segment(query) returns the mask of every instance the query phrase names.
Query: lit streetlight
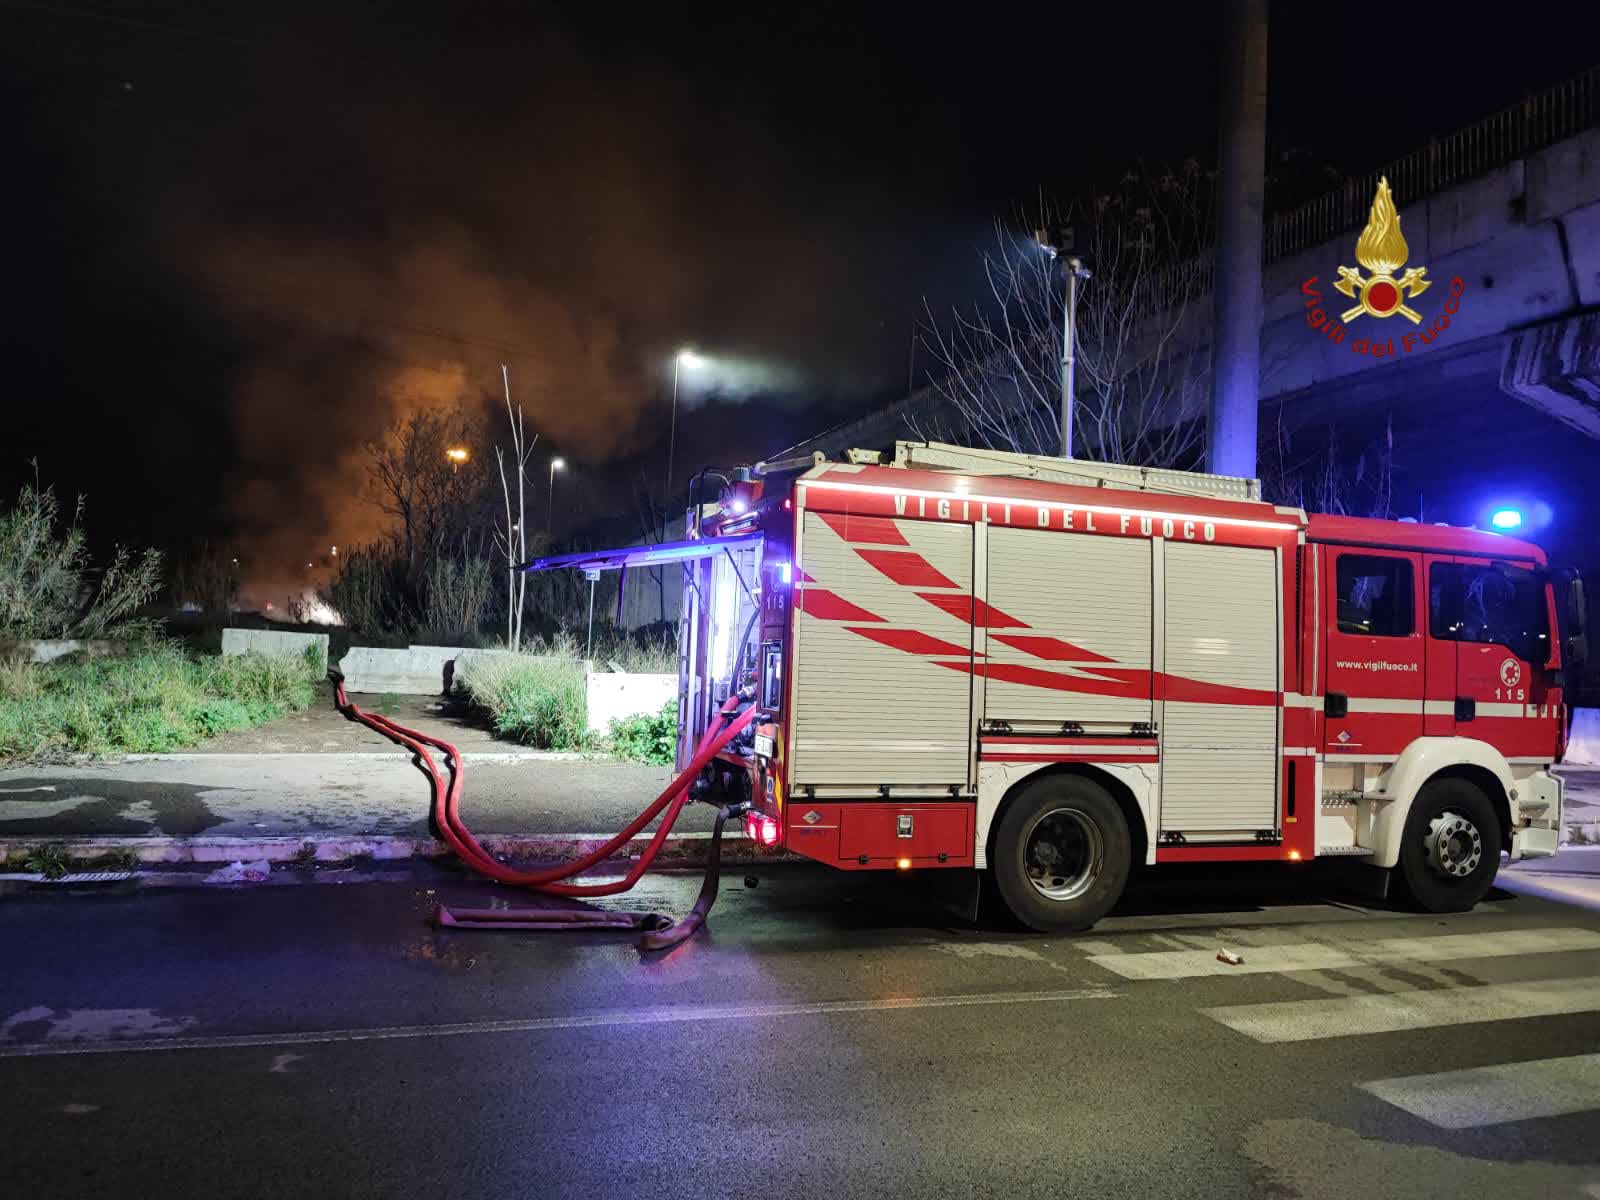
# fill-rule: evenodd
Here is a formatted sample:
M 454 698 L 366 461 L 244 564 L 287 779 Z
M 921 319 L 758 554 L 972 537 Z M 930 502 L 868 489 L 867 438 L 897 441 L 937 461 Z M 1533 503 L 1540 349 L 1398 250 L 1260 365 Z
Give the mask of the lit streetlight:
M 560 470 L 564 470 L 566 466 L 564 459 L 560 457 L 555 457 L 550 460 L 547 499 L 547 518 L 546 531 L 548 536 L 552 531 L 553 505 L 553 486 L 555 473 Z
M 673 387 L 670 429 L 669 434 L 669 453 L 666 478 L 666 497 L 670 498 L 673 486 L 676 418 L 680 374 L 683 369 L 693 370 L 705 365 L 706 359 L 691 348 L 686 347 L 679 350 L 674 357 Z
M 445 456 L 452 463 L 454 471 L 459 471 L 459 466 L 470 460 L 470 453 L 465 447 L 451 447 L 445 451 Z
M 1073 235 L 1071 228 L 1053 232 L 1039 228 L 1035 233 L 1035 241 L 1048 255 L 1052 263 L 1059 256 L 1064 256 L 1067 278 L 1061 364 L 1061 458 L 1072 458 L 1075 394 L 1075 334 L 1078 280 L 1089 280 L 1091 274 L 1085 267 L 1082 259 L 1072 252 Z

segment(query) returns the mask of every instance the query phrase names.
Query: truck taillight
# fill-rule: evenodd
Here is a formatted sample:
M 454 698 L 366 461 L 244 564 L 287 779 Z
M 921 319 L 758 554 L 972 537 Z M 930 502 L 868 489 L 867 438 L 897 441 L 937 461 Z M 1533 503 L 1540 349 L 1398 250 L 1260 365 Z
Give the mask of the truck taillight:
M 774 818 L 751 811 L 746 813 L 744 820 L 746 837 L 762 846 L 769 847 L 777 844 L 780 837 L 780 826 Z

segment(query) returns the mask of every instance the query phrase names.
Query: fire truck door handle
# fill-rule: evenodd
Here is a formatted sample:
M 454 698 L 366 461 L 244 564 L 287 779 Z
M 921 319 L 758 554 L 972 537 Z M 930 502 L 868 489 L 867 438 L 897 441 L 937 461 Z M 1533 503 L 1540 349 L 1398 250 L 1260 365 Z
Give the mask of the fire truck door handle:
M 1454 719 L 1459 722 L 1471 721 L 1475 719 L 1475 699 L 1470 697 L 1459 697 L 1455 698 L 1454 713 Z
M 1324 712 L 1326 716 L 1332 718 L 1344 718 L 1348 716 L 1348 697 L 1345 693 L 1335 692 L 1327 692 L 1325 698 Z

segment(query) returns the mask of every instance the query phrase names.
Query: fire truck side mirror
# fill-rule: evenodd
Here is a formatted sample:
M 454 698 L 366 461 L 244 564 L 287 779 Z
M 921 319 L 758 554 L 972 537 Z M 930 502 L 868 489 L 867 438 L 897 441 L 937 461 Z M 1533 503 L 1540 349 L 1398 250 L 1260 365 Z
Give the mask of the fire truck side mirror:
M 1582 580 L 1575 568 L 1556 568 L 1550 573 L 1555 586 L 1563 638 L 1563 657 L 1570 664 L 1577 666 L 1586 662 L 1588 657 L 1586 600 Z

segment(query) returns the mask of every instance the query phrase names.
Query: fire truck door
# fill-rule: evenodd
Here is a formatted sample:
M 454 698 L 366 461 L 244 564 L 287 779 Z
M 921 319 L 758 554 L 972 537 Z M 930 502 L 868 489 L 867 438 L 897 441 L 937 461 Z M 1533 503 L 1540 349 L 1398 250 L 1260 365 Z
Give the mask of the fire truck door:
M 1279 696 L 1282 647 L 1280 585 L 1276 554 L 1270 549 L 1168 542 L 1164 544 L 1163 619 L 1164 664 L 1161 668 L 1161 830 L 1188 840 L 1243 840 L 1278 827 Z
M 1420 556 L 1413 553 L 1358 547 L 1327 546 L 1322 567 L 1326 673 L 1324 708 L 1324 751 L 1331 757 L 1357 758 L 1395 756 L 1423 732 L 1425 662 L 1429 654 L 1422 623 Z M 1429 665 L 1438 672 L 1437 653 Z
M 1551 656 L 1551 635 L 1544 579 L 1530 567 L 1459 556 L 1431 564 L 1429 580 L 1429 630 L 1438 643 L 1455 650 L 1455 692 L 1449 711 L 1456 735 L 1486 741 L 1509 757 L 1551 757 L 1555 750 L 1556 722 L 1540 717 L 1550 698 L 1546 666 Z

